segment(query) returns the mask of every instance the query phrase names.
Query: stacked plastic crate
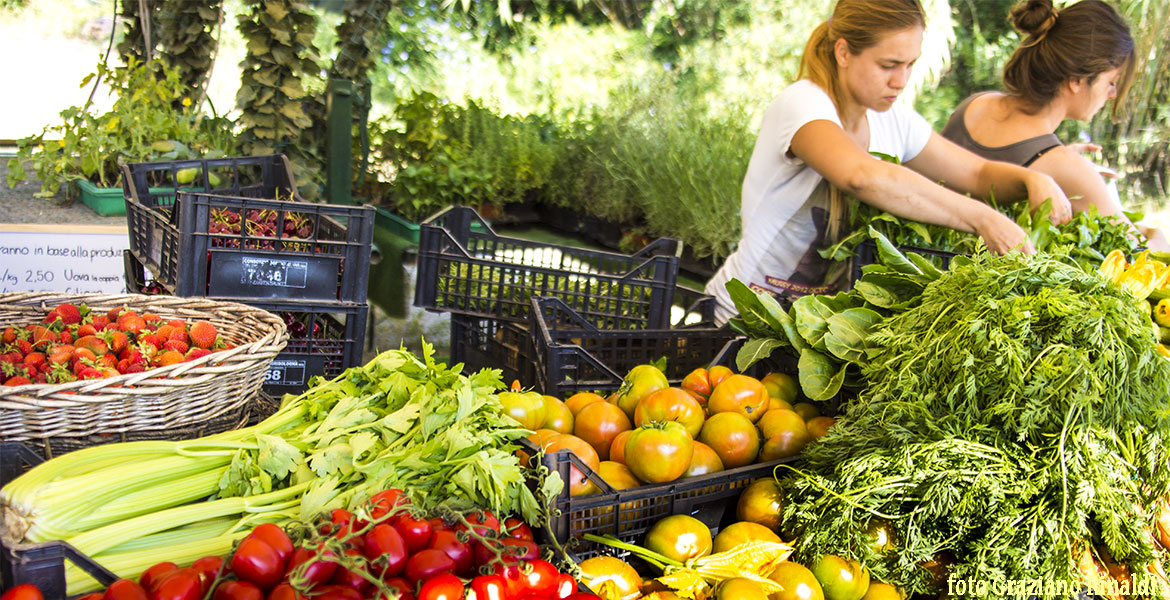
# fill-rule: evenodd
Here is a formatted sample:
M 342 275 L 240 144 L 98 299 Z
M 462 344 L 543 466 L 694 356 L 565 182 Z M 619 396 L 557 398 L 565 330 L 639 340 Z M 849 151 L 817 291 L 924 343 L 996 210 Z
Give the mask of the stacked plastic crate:
M 464 363 L 466 372 L 488 367 L 502 369 L 506 384 L 518 379 L 523 387 L 544 388 L 539 375 L 540 358 L 532 346 L 532 298 L 556 298 L 593 326 L 603 330 L 638 330 L 668 327 L 678 273 L 677 241 L 664 238 L 631 255 L 590 250 L 498 236 L 473 209 L 453 206 L 421 224 L 415 306 L 451 313 L 451 361 Z
M 375 212 L 374 208 L 310 203 L 299 197 L 287 158 L 282 155 L 259 156 L 125 165 L 122 169 L 131 249 L 126 254 L 128 280 L 133 291 L 143 291 L 145 270 L 150 272 L 155 291 L 182 296 L 201 296 L 231 299 L 279 314 L 289 328 L 289 345 L 272 363 L 264 391 L 273 396 L 305 390 L 312 375 L 331 377 L 361 362 L 368 314 L 367 294 L 368 274 Z

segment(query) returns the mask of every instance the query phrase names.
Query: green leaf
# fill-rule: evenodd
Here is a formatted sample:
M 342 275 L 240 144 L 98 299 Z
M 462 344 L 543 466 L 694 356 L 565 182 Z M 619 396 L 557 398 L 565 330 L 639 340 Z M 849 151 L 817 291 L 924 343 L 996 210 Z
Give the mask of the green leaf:
M 737 369 L 742 372 L 755 363 L 770 356 L 775 349 L 786 346 L 782 341 L 772 338 L 748 339 L 737 353 L 736 360 Z
M 296 469 L 298 463 L 303 460 L 303 455 L 300 450 L 279 436 L 260 434 L 256 434 L 259 450 L 257 457 L 258 466 L 279 480 L 283 480 Z
M 888 239 L 872 227 L 869 227 L 869 233 L 871 237 L 875 242 L 880 262 L 900 273 L 914 275 L 922 275 L 922 271 L 913 263 L 908 260 Z
M 826 348 L 831 354 L 844 361 L 858 363 L 865 362 L 866 339 L 883 319 L 882 315 L 872 310 L 864 308 L 850 308 L 829 318 L 829 331 L 825 337 Z
M 907 252 L 905 256 L 920 269 L 925 277 L 932 280 L 936 280 L 942 275 L 942 271 L 929 259 L 913 252 Z
M 825 401 L 834 397 L 839 391 L 844 381 L 846 365 L 836 363 L 824 354 L 813 349 L 807 347 L 800 355 L 798 363 L 798 377 L 802 390 L 806 396 L 815 401 Z
M 795 322 L 798 333 L 810 346 L 819 350 L 824 350 L 823 337 L 828 330 L 828 318 L 836 312 L 822 301 L 824 297 L 813 295 L 799 297 L 792 305 L 795 312 Z

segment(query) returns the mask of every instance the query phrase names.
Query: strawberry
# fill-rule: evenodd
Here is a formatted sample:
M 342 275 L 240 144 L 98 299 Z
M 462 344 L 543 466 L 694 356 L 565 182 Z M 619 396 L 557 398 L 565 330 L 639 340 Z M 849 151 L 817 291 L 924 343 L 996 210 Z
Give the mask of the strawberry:
M 22 338 L 18 338 L 15 343 L 19 351 L 24 355 L 34 352 L 33 345 L 27 340 Z
M 71 344 L 74 338 L 72 334 L 68 331 L 62 331 L 58 336 L 59 341 L 64 344 Z
M 102 339 L 106 341 L 111 352 L 119 353 L 128 347 L 129 339 L 126 334 L 120 331 L 105 331 L 101 337 Z
M 79 379 L 93 379 L 102 378 L 103 376 L 102 372 L 94 367 L 84 366 L 77 374 Z
M 129 309 L 124 305 L 110 309 L 105 316 L 108 322 L 112 322 L 117 321 L 123 312 Z M 97 317 L 95 317 L 96 322 Z
M 47 314 L 42 321 L 42 324 L 47 324 L 52 323 L 56 321 L 61 318 L 57 310 L 54 309 Z
M 194 346 L 201 348 L 211 348 L 215 343 L 218 334 L 214 325 L 206 321 L 198 321 L 191 326 L 189 334 L 191 342 Z
M 90 335 L 94 335 L 98 332 L 95 324 L 84 324 L 79 326 L 74 334 L 76 339 L 78 338 Z
M 183 354 L 172 349 L 168 349 L 161 352 L 157 358 L 158 366 L 167 366 L 178 363 L 183 361 L 184 357 Z
M 14 376 L 7 379 L 4 383 L 5 386 L 13 386 L 28 385 L 32 383 L 28 378 L 21 376 Z
M 131 362 L 123 373 L 127 374 L 144 372 L 146 369 L 146 364 L 143 362 Z
M 169 325 L 174 329 L 180 329 L 185 331 L 187 327 L 185 320 L 181 319 L 172 319 L 167 322 L 167 325 Z
M 17 338 L 17 329 L 11 326 L 9 326 L 4 329 L 2 334 L 0 334 L 0 340 L 5 344 L 11 344 L 15 342 Z
M 40 352 L 31 352 L 24 357 L 23 364 L 37 368 L 44 363 L 46 358 L 44 354 Z
M 209 355 L 213 352 L 204 348 L 197 347 L 193 347 L 187 352 L 186 356 L 186 360 L 190 361 L 205 356 Z
M 146 345 L 150 346 L 156 350 L 160 349 L 162 346 L 163 340 L 156 334 L 151 333 L 138 337 L 139 346 Z
M 82 320 L 80 309 L 76 306 L 67 302 L 56 307 L 55 311 L 62 320 L 64 324 L 69 325 L 80 323 Z
M 173 350 L 178 352 L 184 355 L 188 350 L 188 343 L 179 340 L 171 339 L 164 343 L 163 347 L 169 350 Z

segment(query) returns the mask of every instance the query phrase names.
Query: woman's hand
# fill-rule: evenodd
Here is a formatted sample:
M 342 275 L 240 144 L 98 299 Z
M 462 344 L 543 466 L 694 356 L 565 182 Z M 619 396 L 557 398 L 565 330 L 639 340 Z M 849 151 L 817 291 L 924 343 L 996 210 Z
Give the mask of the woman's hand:
M 990 251 L 996 254 L 1003 254 L 1015 250 L 1021 251 L 1025 254 L 1035 254 L 1035 248 L 1024 230 L 1010 218 L 987 206 L 973 225 L 976 233 L 982 238 Z
M 1072 216 L 1072 206 L 1067 196 L 1058 184 L 1049 176 L 1038 172 L 1032 171 L 1026 181 L 1029 205 L 1033 211 L 1037 209 L 1045 200 L 1052 199 L 1052 208 L 1049 218 L 1056 225 L 1062 224 L 1070 220 Z

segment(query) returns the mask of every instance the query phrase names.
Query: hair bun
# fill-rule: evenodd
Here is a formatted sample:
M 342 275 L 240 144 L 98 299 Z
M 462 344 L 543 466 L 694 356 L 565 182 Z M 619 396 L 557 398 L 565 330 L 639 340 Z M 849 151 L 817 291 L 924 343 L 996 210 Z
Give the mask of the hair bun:
M 1047 33 L 1055 23 L 1057 16 L 1057 12 L 1052 0 L 1025 0 L 1011 9 L 1010 18 L 1016 30 L 1026 35 L 1039 37 Z

